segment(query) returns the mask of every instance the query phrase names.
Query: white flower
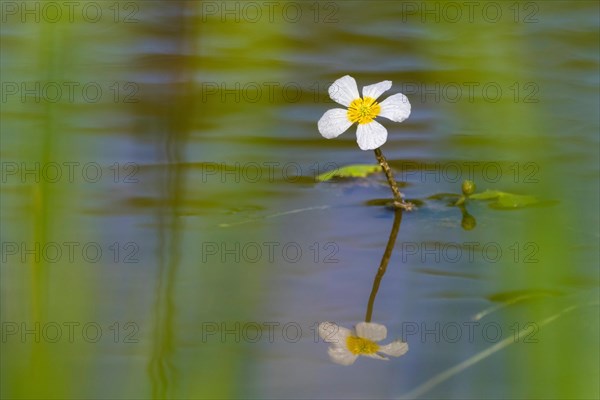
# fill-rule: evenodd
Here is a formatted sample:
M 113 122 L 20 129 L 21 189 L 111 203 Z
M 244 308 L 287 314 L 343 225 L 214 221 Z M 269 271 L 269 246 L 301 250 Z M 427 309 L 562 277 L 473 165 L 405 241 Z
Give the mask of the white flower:
M 360 355 L 383 360 L 389 359 L 384 355 L 398 357 L 404 354 L 408 351 L 408 344 L 398 340 L 392 342 L 386 345 L 379 345 L 378 342 L 386 338 L 387 334 L 387 328 L 383 325 L 375 323 L 363 322 L 356 325 L 355 332 L 331 322 L 323 322 L 319 324 L 319 336 L 326 342 L 331 344 L 328 350 L 328 354 L 333 362 L 343 365 L 352 365 Z
M 402 122 L 410 116 L 411 106 L 406 96 L 400 93 L 391 96 L 380 103 L 376 101 L 379 96 L 392 87 L 392 81 L 386 81 L 363 87 L 363 98 L 360 97 L 355 79 L 347 75 L 333 82 L 329 89 L 329 94 L 332 100 L 348 108 L 344 109 L 338 108 L 327 111 L 318 122 L 318 129 L 322 136 L 328 139 L 334 138 L 345 132 L 354 122 L 358 123 L 357 134 L 357 140 L 359 147 L 363 150 L 373 150 L 383 145 L 387 139 L 387 129 L 374 120 L 379 116 L 384 117 L 396 122 Z

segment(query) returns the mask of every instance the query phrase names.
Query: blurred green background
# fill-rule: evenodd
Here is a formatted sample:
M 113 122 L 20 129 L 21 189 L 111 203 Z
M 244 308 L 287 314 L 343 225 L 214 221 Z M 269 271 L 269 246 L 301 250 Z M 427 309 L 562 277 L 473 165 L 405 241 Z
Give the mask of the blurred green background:
M 1 325 L 1 398 L 568 398 L 599 398 L 598 246 L 599 98 L 599 2 L 593 1 L 404 2 L 374 1 L 237 2 L 233 1 L 1 2 L 1 158 L 2 164 L 0 297 Z M 404 92 L 412 102 L 412 116 L 401 125 L 384 121 L 390 135 L 383 149 L 408 197 L 420 201 L 419 210 L 404 215 L 395 251 L 375 303 L 373 321 L 387 325 L 390 338 L 403 337 L 411 348 L 405 356 L 386 363 L 362 358 L 349 368 L 332 364 L 314 332 L 317 322 L 331 320 L 348 327 L 362 320 L 374 276 L 392 225 L 393 213 L 381 204 L 391 196 L 382 173 L 365 179 L 316 183 L 316 174 L 344 165 L 375 162 L 372 153 L 358 150 L 354 127 L 335 141 L 321 138 L 315 123 L 327 109 L 336 107 L 326 93 L 331 82 L 347 73 L 355 77 L 360 87 L 384 80 L 394 81 L 390 94 Z M 467 210 L 477 222 L 473 230 L 462 229 L 460 210 L 430 196 L 459 191 L 462 179 L 473 179 L 478 187 L 534 196 L 542 201 L 535 206 L 510 210 L 491 209 L 486 202 L 468 202 Z M 526 338 L 514 336 L 528 327 L 536 331 Z M 479 361 L 470 368 L 459 367 L 464 360 Z

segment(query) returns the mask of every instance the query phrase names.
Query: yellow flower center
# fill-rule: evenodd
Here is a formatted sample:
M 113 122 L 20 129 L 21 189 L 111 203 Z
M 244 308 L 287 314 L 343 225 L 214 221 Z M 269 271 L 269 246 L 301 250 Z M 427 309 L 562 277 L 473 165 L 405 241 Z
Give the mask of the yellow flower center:
M 348 109 L 347 114 L 348 119 L 353 123 L 356 122 L 359 124 L 365 124 L 369 123 L 374 120 L 376 116 L 378 116 L 381 110 L 381 106 L 376 102 L 374 98 L 368 97 L 363 98 L 365 99 L 359 98 L 353 100 Z
M 354 336 L 349 336 L 347 339 L 347 347 L 352 353 L 357 355 L 364 354 L 372 354 L 376 353 L 379 349 L 379 345 L 371 340 Z

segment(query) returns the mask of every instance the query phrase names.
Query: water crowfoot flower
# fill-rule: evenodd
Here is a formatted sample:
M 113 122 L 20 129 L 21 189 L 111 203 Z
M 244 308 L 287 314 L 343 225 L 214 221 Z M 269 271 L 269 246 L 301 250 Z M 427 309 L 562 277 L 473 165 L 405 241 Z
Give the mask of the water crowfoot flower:
M 385 174 L 394 196 L 394 207 L 412 211 L 413 205 L 404 201 L 393 176 L 391 169 L 379 148 L 387 141 L 387 130 L 374 119 L 381 116 L 400 123 L 409 117 L 411 110 L 411 106 L 406 96 L 400 93 L 391 96 L 379 104 L 376 99 L 392 87 L 392 81 L 384 81 L 371 85 L 363 87 L 363 98 L 360 97 L 355 79 L 347 75 L 333 82 L 328 91 L 331 99 L 340 104 L 347 107 L 347 110 L 338 108 L 327 111 L 318 122 L 318 129 L 322 136 L 328 139 L 335 138 L 347 130 L 352 124 L 357 123 L 357 140 L 359 147 L 363 150 L 374 150 L 377 159 Z
M 352 124 L 357 123 L 357 140 L 359 147 L 363 150 L 375 150 L 384 144 L 387 139 L 387 129 L 374 119 L 380 116 L 396 122 L 402 122 L 410 116 L 411 106 L 406 96 L 400 93 L 391 96 L 380 103 L 376 101 L 384 92 L 390 89 L 392 85 L 392 81 L 384 81 L 371 85 L 363 87 L 363 98 L 360 97 L 355 79 L 347 75 L 333 82 L 328 91 L 331 99 L 347 108 L 347 110 L 338 108 L 327 111 L 318 122 L 318 129 L 322 136 L 328 139 L 335 138 L 347 130 Z
M 352 365 L 360 355 L 382 360 L 388 360 L 387 356 L 399 357 L 408 351 L 408 344 L 398 340 L 392 342 L 386 345 L 381 345 L 376 343 L 386 338 L 387 334 L 387 328 L 383 325 L 375 323 L 366 322 L 362 322 L 356 325 L 355 331 L 340 326 L 331 322 L 323 322 L 319 324 L 319 335 L 326 342 L 331 344 L 328 351 L 331 360 L 336 363 L 343 365 Z

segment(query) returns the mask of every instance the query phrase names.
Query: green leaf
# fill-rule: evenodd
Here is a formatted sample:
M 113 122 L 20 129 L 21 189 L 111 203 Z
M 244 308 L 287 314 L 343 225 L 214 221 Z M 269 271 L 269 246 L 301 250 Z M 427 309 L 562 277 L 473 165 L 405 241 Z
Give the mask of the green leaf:
M 486 190 L 485 192 L 473 194 L 468 198 L 474 200 L 496 200 L 490 204 L 490 207 L 498 209 L 513 209 L 526 207 L 538 204 L 540 202 L 536 197 L 528 195 L 521 195 L 504 192 L 493 190 Z
M 493 190 L 487 190 L 484 192 L 480 193 L 476 193 L 469 196 L 470 199 L 479 200 L 488 200 L 495 199 L 499 197 L 504 193 L 499 191 Z
M 539 203 L 539 200 L 532 196 L 526 195 L 521 195 L 507 194 L 503 196 L 500 196 L 497 202 L 491 204 L 492 207 L 497 208 L 505 209 L 516 208 L 520 208 L 534 205 Z
M 316 177 L 317 181 L 323 182 L 330 180 L 335 177 L 340 178 L 363 178 L 373 173 L 380 171 L 381 167 L 378 165 L 354 164 L 356 165 L 350 165 L 330 171 L 321 174 Z

